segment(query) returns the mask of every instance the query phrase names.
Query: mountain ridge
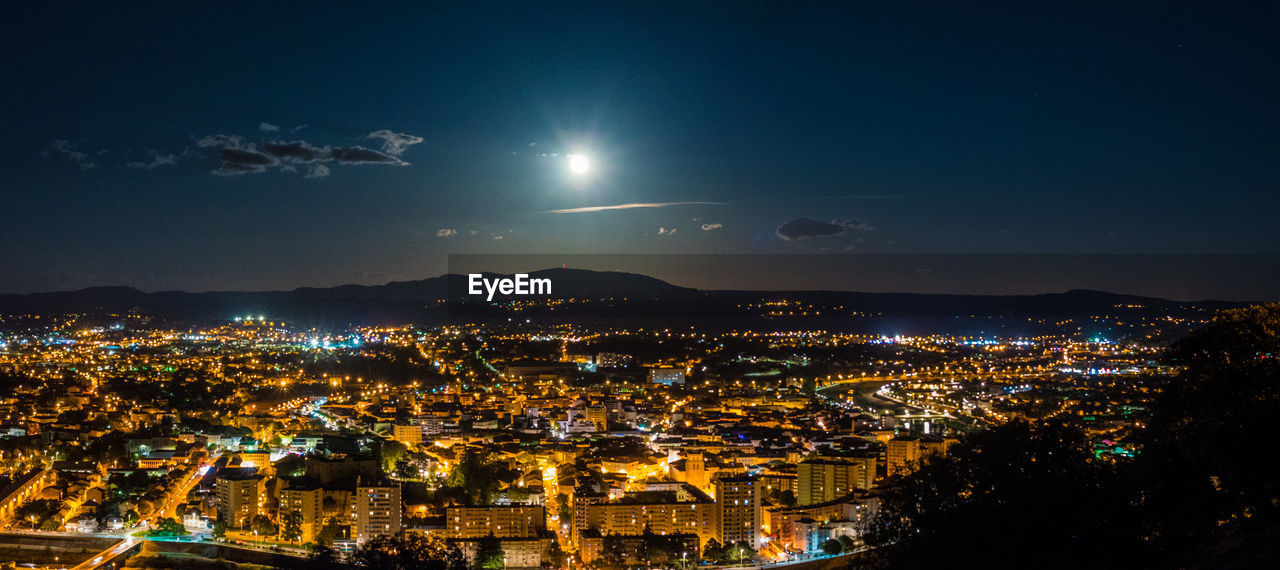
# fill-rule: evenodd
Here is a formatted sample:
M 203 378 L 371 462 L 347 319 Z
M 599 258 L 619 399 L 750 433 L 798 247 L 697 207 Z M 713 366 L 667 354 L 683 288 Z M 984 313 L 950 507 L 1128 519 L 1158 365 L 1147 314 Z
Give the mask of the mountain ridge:
M 784 298 L 817 307 L 831 315 L 929 317 L 989 316 L 1005 318 L 1087 314 L 1116 306 L 1140 307 L 1157 311 L 1224 308 L 1246 304 L 1211 300 L 1188 302 L 1086 289 L 1024 295 L 984 295 L 916 293 L 887 293 L 831 290 L 790 291 L 702 290 L 675 285 L 657 278 L 634 273 L 563 268 L 550 268 L 527 273 L 532 278 L 551 278 L 554 299 L 572 299 L 582 305 L 562 310 L 554 316 L 673 316 L 759 316 L 759 303 Z M 176 319 L 226 319 L 245 314 L 270 314 L 284 320 L 331 325 L 348 323 L 420 322 L 451 314 L 495 317 L 506 309 L 465 297 L 466 275 L 451 273 L 433 277 L 374 285 L 345 284 L 332 287 L 301 287 L 290 290 L 189 292 L 176 290 L 147 292 L 128 286 L 100 286 L 68 291 L 0 295 L 0 313 L 120 313 L 134 310 Z M 485 273 L 487 280 L 511 274 Z

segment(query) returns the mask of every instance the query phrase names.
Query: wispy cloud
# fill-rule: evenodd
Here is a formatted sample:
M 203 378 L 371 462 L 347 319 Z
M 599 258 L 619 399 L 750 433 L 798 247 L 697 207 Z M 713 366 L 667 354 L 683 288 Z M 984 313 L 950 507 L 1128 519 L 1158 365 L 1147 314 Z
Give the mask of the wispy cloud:
M 436 236 L 444 238 L 452 237 L 458 233 L 456 229 L 450 228 L 442 228 L 438 230 Z
M 52 148 L 54 152 L 64 156 L 76 164 L 83 170 L 88 170 L 96 168 L 97 164 L 91 160 L 87 153 L 77 150 L 83 142 L 75 143 L 65 139 L 59 139 L 54 141 Z M 45 151 L 46 156 L 49 151 Z
M 700 226 L 703 231 L 711 231 L 717 229 L 723 228 L 723 225 L 719 223 L 705 223 Z
M 692 205 L 724 205 L 724 202 L 690 201 L 683 202 L 647 203 L 631 203 L 602 206 L 594 206 L 574 208 L 551 210 L 543 213 L 566 214 L 584 213 L 614 210 L 620 210 L 644 208 L 660 208 L 673 206 Z
M 137 161 L 128 163 L 127 166 L 132 168 L 147 169 L 151 169 L 163 166 L 176 164 L 179 160 L 179 156 L 171 153 L 154 153 L 152 161 L 147 162 Z
M 357 145 L 340 146 L 315 144 L 305 140 L 283 140 L 259 137 L 275 137 L 286 131 L 293 132 L 303 129 L 306 125 L 286 129 L 271 123 L 263 122 L 258 125 L 257 138 L 230 134 L 212 134 L 195 140 L 193 144 L 179 151 L 150 151 L 144 155 L 150 158 L 113 164 L 139 170 L 147 170 L 216 156 L 219 165 L 210 173 L 220 176 L 232 176 L 272 171 L 300 174 L 306 178 L 321 178 L 329 176 L 334 165 L 380 164 L 398 166 L 409 166 L 400 156 L 408 147 L 423 142 L 423 137 L 383 129 L 369 133 L 361 138 L 380 141 L 381 150 Z M 90 152 L 82 148 L 84 141 L 76 142 L 59 138 L 47 149 L 41 152 L 42 156 L 61 156 L 84 170 L 98 168 L 97 158 L 112 154 L 107 150 Z
M 402 133 L 396 133 L 386 129 L 370 132 L 365 138 L 382 140 L 382 151 L 393 156 L 398 157 L 410 146 L 417 144 L 422 143 L 424 139 L 418 136 Z

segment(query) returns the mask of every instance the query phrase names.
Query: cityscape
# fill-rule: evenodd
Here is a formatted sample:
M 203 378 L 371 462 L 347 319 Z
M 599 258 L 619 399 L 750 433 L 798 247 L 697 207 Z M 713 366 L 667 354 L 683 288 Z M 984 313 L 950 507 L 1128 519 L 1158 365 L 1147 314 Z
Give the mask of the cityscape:
M 0 140 L 0 570 L 563 570 L 1272 569 L 1280 567 L 1280 485 L 1270 433 L 1280 415 L 1280 74 L 1280 3 L 1007 3 L 729 2 L 81 2 L 16 0 L 0 22 L 4 138 Z
M 1049 424 L 1076 432 L 1090 463 L 1127 465 L 1142 451 L 1154 401 L 1184 370 L 1167 358 L 1168 339 L 1208 325 L 1215 312 L 1189 303 L 1121 339 L 1102 338 L 1085 330 L 1144 319 L 1149 309 L 1129 299 L 1082 318 L 1062 317 L 1036 336 L 1008 338 L 945 334 L 894 336 L 801 328 L 804 317 L 783 327 L 728 328 L 714 320 L 679 328 L 556 320 L 513 322 L 504 319 L 437 326 L 366 326 L 325 333 L 270 315 L 243 314 L 193 327 L 142 313 L 5 314 L 0 356 L 5 388 L 2 422 L 5 551 L 41 566 L 132 567 L 131 556 L 182 553 L 286 567 L 312 560 L 376 566 L 379 549 L 491 568 L 591 567 L 598 568 L 817 564 L 846 557 L 862 561 L 886 543 L 877 534 L 888 519 L 880 509 L 922 471 L 987 431 Z M 806 301 L 768 293 L 745 311 L 811 308 Z M 561 304 L 548 299 L 507 303 L 502 309 L 514 316 Z

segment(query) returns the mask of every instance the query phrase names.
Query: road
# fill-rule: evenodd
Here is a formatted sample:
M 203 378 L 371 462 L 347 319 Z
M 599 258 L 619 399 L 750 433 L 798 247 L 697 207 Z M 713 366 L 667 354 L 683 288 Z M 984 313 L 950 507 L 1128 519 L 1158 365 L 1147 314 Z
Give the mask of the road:
M 127 538 L 105 550 L 94 557 L 72 568 L 72 570 L 87 570 L 99 568 L 108 563 L 118 556 L 125 553 L 139 544 L 139 540 L 132 538 Z
M 171 518 L 181 523 L 181 519 L 178 512 L 180 505 L 184 503 L 191 490 L 195 487 L 207 471 L 208 463 L 202 463 L 202 465 L 192 470 L 191 474 L 185 479 L 180 487 L 172 493 L 170 493 L 166 502 L 157 512 L 155 519 L 164 518 Z
M 181 487 L 171 494 L 165 504 L 158 509 L 151 521 L 156 522 L 161 518 L 171 518 L 181 523 L 182 521 L 178 509 L 185 501 L 190 492 L 199 482 L 212 464 L 216 462 L 222 453 L 215 453 L 202 462 L 200 466 L 193 469 L 191 474 L 184 480 Z
M 881 387 L 892 382 L 903 380 L 907 377 L 899 376 L 890 377 L 872 377 L 844 380 L 830 384 L 818 389 L 819 392 L 830 395 L 834 395 L 843 392 L 856 392 L 866 401 L 874 403 L 879 402 L 881 408 L 904 408 L 910 411 L 923 411 L 922 409 L 904 402 L 888 398 L 878 393 Z

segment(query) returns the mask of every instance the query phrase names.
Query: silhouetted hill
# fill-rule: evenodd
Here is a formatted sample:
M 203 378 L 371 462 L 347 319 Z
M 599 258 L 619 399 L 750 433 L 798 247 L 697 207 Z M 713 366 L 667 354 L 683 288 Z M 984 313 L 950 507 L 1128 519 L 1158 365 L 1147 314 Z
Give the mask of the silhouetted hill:
M 531 272 L 530 278 L 549 278 L 553 284 L 552 298 L 569 302 L 519 306 L 520 316 L 548 316 L 564 318 L 596 318 L 613 317 L 682 318 L 727 317 L 742 318 L 820 316 L 827 319 L 863 317 L 1043 319 L 1097 315 L 1121 309 L 1152 315 L 1195 314 L 1241 304 L 1211 301 L 1191 303 L 1089 290 L 1074 290 L 1063 293 L 1007 296 L 846 292 L 838 291 L 703 291 L 677 286 L 648 276 L 626 273 L 557 268 Z M 505 302 L 488 303 L 467 294 L 467 276 L 450 274 L 432 278 L 371 286 L 357 285 L 264 292 L 144 292 L 128 287 L 97 287 L 73 291 L 0 296 L 0 313 L 125 313 L 130 311 L 177 320 L 224 320 L 243 315 L 266 315 L 309 327 L 344 327 L 350 324 L 429 323 L 452 317 L 481 318 L 510 316 L 517 308 Z M 764 304 L 786 300 L 787 310 L 770 312 Z M 484 278 L 491 279 L 501 276 L 487 273 Z

